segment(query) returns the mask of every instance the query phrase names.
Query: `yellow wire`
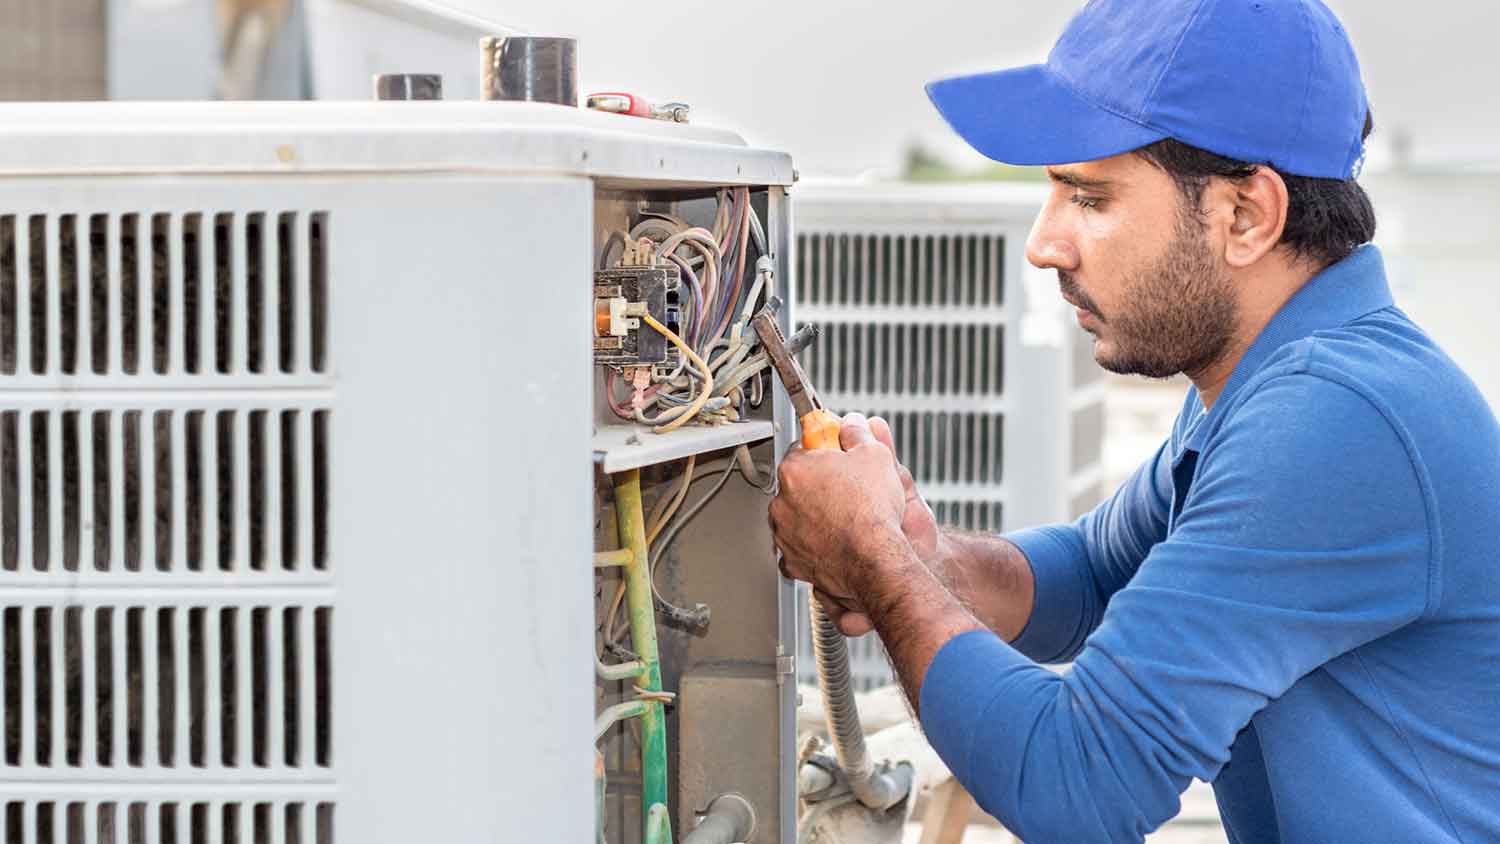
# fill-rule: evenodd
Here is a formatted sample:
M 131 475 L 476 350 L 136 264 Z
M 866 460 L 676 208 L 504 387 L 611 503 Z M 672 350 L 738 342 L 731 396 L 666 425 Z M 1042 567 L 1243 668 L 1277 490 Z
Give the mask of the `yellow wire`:
M 704 375 L 704 384 L 697 397 L 684 413 L 666 424 L 655 427 L 653 431 L 660 434 L 675 430 L 697 415 L 713 392 L 714 384 L 712 374 L 701 358 L 676 334 L 647 312 L 640 316 L 651 327 L 666 338 L 685 354 L 689 360 Z

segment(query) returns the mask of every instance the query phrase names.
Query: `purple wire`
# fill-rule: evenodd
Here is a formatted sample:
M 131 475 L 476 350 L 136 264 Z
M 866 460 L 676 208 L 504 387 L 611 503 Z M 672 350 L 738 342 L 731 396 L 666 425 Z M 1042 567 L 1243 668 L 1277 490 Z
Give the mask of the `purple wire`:
M 690 284 L 690 295 L 694 303 L 693 312 L 694 317 L 687 341 L 689 345 L 696 349 L 698 343 L 701 338 L 704 312 L 703 292 L 700 281 L 688 262 L 676 255 L 670 255 L 669 257 L 682 271 L 686 276 Z
M 723 263 L 725 274 L 721 281 L 721 289 L 726 293 L 707 326 L 715 327 L 723 322 L 726 314 L 734 308 L 735 304 L 731 299 L 737 298 L 738 278 L 738 251 L 743 245 L 738 237 L 742 222 L 739 217 L 731 213 L 730 230 L 726 238 L 725 248 L 723 252 Z M 730 193 L 730 201 L 732 206 L 734 193 Z

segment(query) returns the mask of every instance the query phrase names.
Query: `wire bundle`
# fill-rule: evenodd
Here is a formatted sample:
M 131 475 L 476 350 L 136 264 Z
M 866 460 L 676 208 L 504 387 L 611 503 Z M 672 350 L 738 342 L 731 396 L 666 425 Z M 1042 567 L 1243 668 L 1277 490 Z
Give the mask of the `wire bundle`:
M 652 381 L 634 401 L 617 399 L 618 371 L 608 371 L 605 397 L 616 416 L 652 426 L 659 434 L 668 432 L 695 420 L 709 425 L 738 421 L 746 402 L 757 408 L 763 399 L 764 383 L 758 375 L 769 365 L 752 332 L 745 331 L 758 303 L 774 289 L 774 266 L 768 256 L 764 228 L 751 204 L 749 188 L 720 191 L 715 217 L 710 229 L 689 225 L 681 219 L 663 214 L 650 214 L 627 233 L 616 232 L 608 239 L 600 258 L 601 269 L 610 265 L 617 249 L 633 244 L 651 249 L 655 255 L 677 267 L 684 281 L 680 337 L 647 313 L 641 318 L 681 351 L 680 365 L 669 374 L 652 374 Z M 759 256 L 753 264 L 748 263 L 752 246 Z
M 656 573 L 667 552 L 683 530 L 726 485 L 736 471 L 750 484 L 770 496 L 776 473 L 772 466 L 755 463 L 748 447 L 743 445 L 735 448 L 730 457 L 704 465 L 698 463 L 696 457 L 688 457 L 673 487 L 663 493 L 654 504 L 646 520 L 646 539 L 649 577 L 657 610 L 676 623 L 696 628 L 708 625 L 708 608 L 700 603 L 690 609 L 679 606 L 663 596 L 656 581 Z M 605 641 L 617 653 L 629 630 L 628 623 L 615 623 L 625 595 L 623 582 L 613 596 L 604 627 Z M 714 479 L 711 488 L 689 506 L 683 507 L 690 485 L 710 478 Z

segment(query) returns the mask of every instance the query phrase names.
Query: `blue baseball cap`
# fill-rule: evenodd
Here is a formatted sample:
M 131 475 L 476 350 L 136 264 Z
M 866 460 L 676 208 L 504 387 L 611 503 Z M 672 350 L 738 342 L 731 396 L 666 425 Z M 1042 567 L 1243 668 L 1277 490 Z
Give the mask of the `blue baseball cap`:
M 986 157 L 1016 165 L 1062 164 L 1107 158 L 1168 138 L 1236 160 L 1269 165 L 1287 174 L 1345 180 L 1357 178 L 1365 156 L 1361 134 L 1369 109 L 1354 49 L 1336 16 L 1319 0 L 1092 0 L 1073 19 L 1043 64 L 940 80 L 926 86 L 930 99 L 957 133 Z

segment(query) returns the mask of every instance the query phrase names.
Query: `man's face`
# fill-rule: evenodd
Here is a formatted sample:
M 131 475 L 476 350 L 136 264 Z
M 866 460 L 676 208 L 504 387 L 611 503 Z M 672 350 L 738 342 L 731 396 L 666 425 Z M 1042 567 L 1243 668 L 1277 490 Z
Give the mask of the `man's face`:
M 1224 357 L 1235 331 L 1236 299 L 1229 270 L 1215 250 L 1200 215 L 1164 171 L 1129 153 L 1102 160 L 1047 168 L 1054 189 L 1035 224 L 1027 244 L 1027 257 L 1036 267 L 1057 269 L 1062 296 L 1077 309 L 1079 325 L 1095 337 L 1095 361 L 1112 372 L 1159 377 L 1198 372 Z

